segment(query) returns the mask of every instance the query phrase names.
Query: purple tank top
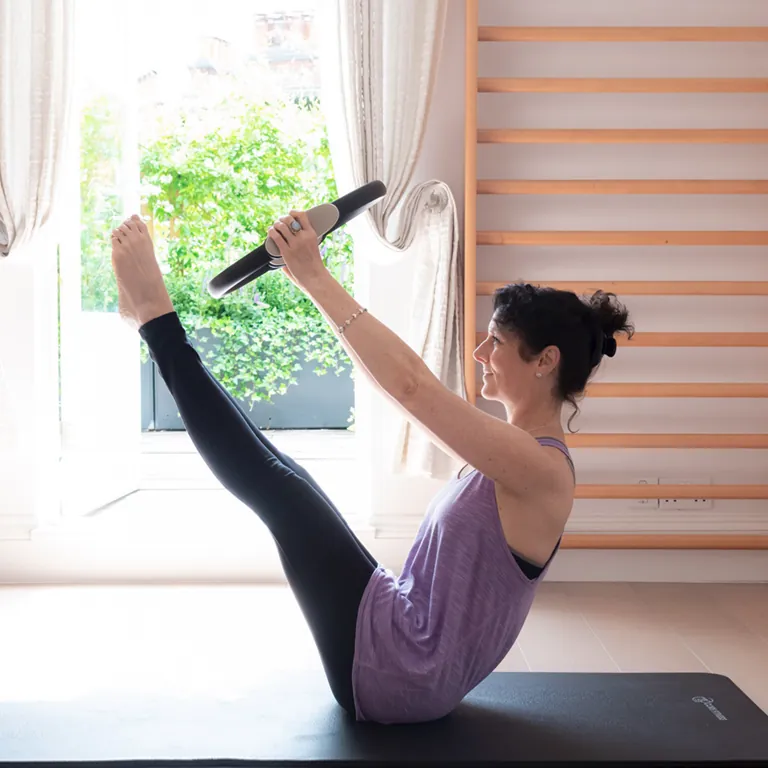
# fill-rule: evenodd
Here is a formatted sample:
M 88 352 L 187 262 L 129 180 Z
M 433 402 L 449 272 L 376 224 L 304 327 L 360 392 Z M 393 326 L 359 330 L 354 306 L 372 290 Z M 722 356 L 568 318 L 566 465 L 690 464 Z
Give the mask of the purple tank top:
M 475 470 L 464 477 L 452 479 L 432 500 L 399 577 L 381 566 L 374 572 L 363 595 L 357 617 L 353 680 L 357 720 L 387 724 L 429 721 L 445 716 L 504 659 L 516 640 L 531 607 L 537 588 L 552 561 L 552 556 L 537 579 L 530 579 L 524 574 L 506 542 L 498 512 L 493 481 Z M 553 438 L 537 438 L 540 444 L 559 448 L 571 462 L 566 446 Z

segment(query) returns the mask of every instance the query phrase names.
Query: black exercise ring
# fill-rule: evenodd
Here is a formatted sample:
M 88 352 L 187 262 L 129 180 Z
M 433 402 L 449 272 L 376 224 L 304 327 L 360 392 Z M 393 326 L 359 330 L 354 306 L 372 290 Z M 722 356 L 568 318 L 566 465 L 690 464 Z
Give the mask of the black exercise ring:
M 277 269 L 283 266 L 282 260 L 273 260 L 265 248 L 265 242 L 225 269 L 210 280 L 207 286 L 208 292 L 215 298 L 220 298 L 243 287 L 270 270 Z M 339 217 L 335 225 L 320 238 L 320 242 L 328 235 L 371 207 L 386 195 L 386 186 L 379 180 L 368 183 L 339 198 L 332 203 L 339 212 Z

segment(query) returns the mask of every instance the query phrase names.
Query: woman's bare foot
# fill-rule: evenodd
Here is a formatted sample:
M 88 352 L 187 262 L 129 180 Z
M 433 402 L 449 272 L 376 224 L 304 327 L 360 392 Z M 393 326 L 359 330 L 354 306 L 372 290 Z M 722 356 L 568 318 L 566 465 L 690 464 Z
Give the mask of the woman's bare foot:
M 137 329 L 154 318 L 175 311 L 166 288 L 154 251 L 153 243 L 145 225 L 138 216 L 134 215 L 112 232 L 112 262 L 118 286 L 120 316 Z

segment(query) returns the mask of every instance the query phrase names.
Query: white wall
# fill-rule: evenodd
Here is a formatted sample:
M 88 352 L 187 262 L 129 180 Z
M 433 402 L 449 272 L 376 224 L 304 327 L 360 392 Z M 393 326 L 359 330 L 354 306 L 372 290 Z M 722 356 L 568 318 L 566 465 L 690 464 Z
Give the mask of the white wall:
M 479 145 L 478 178 L 768 178 L 768 152 L 765 145 Z M 478 198 L 478 229 L 766 229 L 764 196 L 499 196 Z M 552 128 L 557 127 L 768 127 L 767 95 L 479 94 L 478 127 Z M 768 44 L 480 43 L 479 76 L 627 76 L 766 76 L 768 66 Z M 551 279 L 768 280 L 768 248 L 563 248 L 483 247 L 478 249 L 478 280 Z M 768 5 L 747 0 L 660 0 L 619 5 L 610 0 L 551 0 L 545 4 L 515 0 L 480 0 L 480 25 L 768 25 Z M 586 400 L 577 427 L 584 432 L 768 432 L 768 403 L 764 400 L 601 399 Z M 760 483 L 768 480 L 768 456 L 764 450 L 574 450 L 582 483 L 625 483 L 647 476 L 719 483 Z M 768 553 L 644 552 L 562 552 L 551 570 L 551 578 L 657 578 L 662 574 L 671 579 L 768 578 Z M 464 1 L 451 0 L 446 42 L 418 177 L 445 179 L 463 205 L 464 79 Z M 598 373 L 605 381 L 767 381 L 768 353 L 765 349 L 624 349 Z M 576 502 L 569 530 L 582 532 L 608 530 L 768 532 L 767 501 L 717 501 L 712 510 L 674 514 L 632 510 L 629 502 L 581 500 Z M 639 330 L 713 331 L 768 330 L 767 298 L 627 297 L 627 302 Z M 374 460 L 371 500 L 375 519 L 394 509 L 419 517 L 440 483 L 394 475 L 389 468 L 397 422 L 390 407 L 375 398 L 370 453 Z M 397 330 L 404 323 L 406 300 L 411 295 L 407 265 L 371 268 L 369 304 L 379 317 Z M 410 542 L 378 539 L 372 549 L 395 569 L 401 564 Z M 477 328 L 485 327 L 490 313 L 490 299 L 478 298 Z M 501 416 L 499 409 L 481 401 L 479 406 Z

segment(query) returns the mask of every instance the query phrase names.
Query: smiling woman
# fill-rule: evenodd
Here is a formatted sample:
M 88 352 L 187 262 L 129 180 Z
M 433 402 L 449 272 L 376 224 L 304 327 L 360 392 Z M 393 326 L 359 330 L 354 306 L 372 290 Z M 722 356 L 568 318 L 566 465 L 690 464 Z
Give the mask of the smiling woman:
M 616 333 L 623 333 L 631 337 L 634 331 L 627 309 L 611 294 L 599 290 L 585 301 L 572 292 L 524 284 L 514 284 L 498 289 L 494 295 L 494 311 L 487 338 L 476 350 L 474 356 L 483 366 L 483 398 L 504 403 L 510 421 L 523 404 L 537 399 L 536 387 L 547 386 L 552 394 L 559 419 L 560 404 L 567 402 L 574 407 L 573 419 L 578 413 L 577 397 L 581 395 L 604 355 L 611 357 L 617 352 Z M 541 420 L 546 425 L 553 413 L 530 415 L 533 421 Z
M 410 347 L 361 305 L 334 278 L 321 259 L 317 233 L 305 211 L 292 210 L 267 230 L 283 261 L 283 273 L 312 300 L 338 336 L 359 371 L 415 424 L 447 451 L 477 469 L 467 477 L 456 477 L 431 503 L 399 578 L 380 564 L 358 540 L 316 481 L 290 457 L 275 449 L 207 369 L 190 343 L 164 284 L 147 226 L 135 215 L 112 232 L 113 264 L 120 290 L 121 313 L 139 330 L 176 402 L 195 447 L 222 484 L 265 522 L 277 545 L 285 573 L 314 636 L 333 696 L 356 719 L 390 723 L 435 720 L 451 712 L 469 691 L 489 675 L 515 642 L 531 607 L 537 588 L 557 551 L 574 499 L 574 468 L 559 425 L 563 404 L 607 353 L 614 353 L 613 332 L 631 331 L 626 310 L 602 293 L 585 303 L 573 294 L 511 285 L 497 294 L 493 328 L 475 353 L 509 413 L 506 422 L 484 413 L 444 386 Z

